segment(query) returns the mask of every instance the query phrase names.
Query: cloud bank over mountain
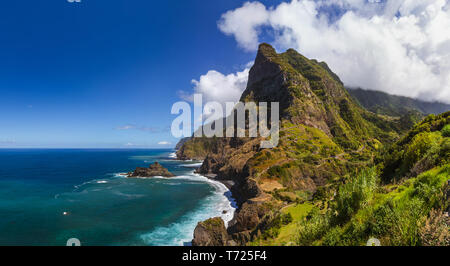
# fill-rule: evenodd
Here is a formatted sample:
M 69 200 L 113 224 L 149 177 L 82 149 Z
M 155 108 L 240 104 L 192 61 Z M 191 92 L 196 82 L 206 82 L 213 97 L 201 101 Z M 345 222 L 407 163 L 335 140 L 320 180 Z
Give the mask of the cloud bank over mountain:
M 205 74 L 200 76 L 198 80 L 194 79 L 190 82 L 194 85 L 192 94 L 183 90 L 178 92 L 180 97 L 185 100 L 192 102 L 194 94 L 201 94 L 203 103 L 212 102 L 218 102 L 223 104 L 222 106 L 224 113 L 226 110 L 225 102 L 238 102 L 242 93 L 246 88 L 249 72 L 253 62 L 250 62 L 243 67 L 244 69 L 235 73 L 224 74 L 215 70 L 210 70 Z M 205 104 L 204 109 L 206 117 L 209 116 L 212 110 L 209 104 Z M 225 114 L 229 116 L 229 112 Z
M 205 74 L 200 77 L 199 80 L 191 80 L 194 85 L 194 89 L 195 93 L 199 93 L 203 95 L 203 101 L 233 102 L 238 101 L 242 93 L 245 88 L 247 83 L 250 66 L 247 66 L 244 70 L 226 75 L 214 70 L 210 70 Z
M 246 51 L 255 52 L 259 42 L 270 42 L 280 50 L 294 48 L 308 57 L 327 62 L 333 71 L 337 73 L 347 86 L 360 87 L 426 100 L 433 100 L 450 103 L 450 0 L 427 0 L 421 1 L 403 0 L 334 0 L 322 1 L 294 0 L 288 3 L 282 3 L 277 6 L 269 7 L 259 2 L 246 2 L 240 7 L 224 13 L 218 23 L 219 29 L 224 33 L 234 37 L 240 47 Z M 194 82 L 196 91 L 206 93 L 210 99 L 221 100 L 225 92 L 230 93 L 230 97 L 236 97 L 245 88 L 243 78 L 249 72 L 245 71 L 226 76 L 217 72 L 209 72 L 198 81 Z M 227 81 L 239 81 L 230 87 Z

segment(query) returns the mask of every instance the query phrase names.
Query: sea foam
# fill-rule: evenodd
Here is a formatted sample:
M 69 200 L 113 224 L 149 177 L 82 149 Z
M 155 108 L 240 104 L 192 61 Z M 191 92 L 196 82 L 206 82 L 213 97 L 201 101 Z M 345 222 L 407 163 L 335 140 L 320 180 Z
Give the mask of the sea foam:
M 164 246 L 185 245 L 189 245 L 193 237 L 193 232 L 198 222 L 214 217 L 221 217 L 224 221 L 226 228 L 233 217 L 237 206 L 236 201 L 232 198 L 231 193 L 225 185 L 218 181 L 212 180 L 198 174 L 192 173 L 191 174 L 178 176 L 170 179 L 189 180 L 208 183 L 215 189 L 214 194 L 204 199 L 200 205 L 194 210 L 181 217 L 178 221 L 163 227 L 158 227 L 148 233 L 143 234 L 139 237 L 146 243 L 153 245 Z

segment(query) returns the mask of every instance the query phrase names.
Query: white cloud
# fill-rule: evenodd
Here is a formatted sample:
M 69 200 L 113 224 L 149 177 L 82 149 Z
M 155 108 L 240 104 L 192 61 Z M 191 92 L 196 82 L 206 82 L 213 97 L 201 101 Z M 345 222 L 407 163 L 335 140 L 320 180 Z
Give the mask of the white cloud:
M 172 142 L 165 141 L 161 141 L 157 143 L 159 144 L 157 145 L 170 145 L 171 143 Z
M 222 104 L 223 111 L 226 112 L 226 107 L 224 103 L 229 102 L 238 102 L 242 94 L 246 87 L 248 78 L 249 71 L 253 63 L 252 61 L 243 66 L 244 69 L 235 73 L 224 74 L 215 70 L 210 70 L 205 74 L 200 76 L 198 80 L 192 80 L 193 86 L 194 84 L 193 93 L 190 93 L 183 91 L 178 92 L 179 97 L 187 101 L 193 101 L 193 94 L 202 94 L 202 103 L 204 106 L 204 118 L 208 117 L 212 111 L 208 102 L 218 102 Z M 196 120 L 201 119 L 198 116 Z
M 234 35 L 239 44 L 244 48 L 250 50 L 253 45 L 258 42 L 258 34 L 257 30 L 263 25 L 267 24 L 269 18 L 269 14 L 266 9 L 264 5 L 258 2 L 246 2 L 242 7 L 226 13 L 222 15 L 222 19 L 219 23 L 219 28 L 225 33 L 229 35 Z
M 450 0 L 427 0 L 423 1 L 401 0 L 370 0 L 338 0 L 324 1 L 294 0 L 288 3 L 282 3 L 275 7 L 266 7 L 259 2 L 245 3 L 242 7 L 226 12 L 218 23 L 219 29 L 227 35 L 233 35 L 240 47 L 253 52 L 261 40 L 272 42 L 278 49 L 294 48 L 306 56 L 327 62 L 348 86 L 356 86 L 383 91 L 393 94 L 419 98 L 426 100 L 435 100 L 450 103 Z M 219 80 L 221 73 L 208 72 L 203 83 L 201 78 L 195 88 L 201 91 L 208 86 L 202 85 L 212 83 L 207 81 Z M 248 72 L 241 73 L 239 85 L 245 83 L 244 77 Z M 330 10 L 341 12 L 339 16 L 335 16 Z M 224 90 L 210 91 L 219 94 Z M 266 36 L 273 36 L 268 41 Z
M 213 70 L 208 71 L 205 75 L 200 76 L 199 80 L 191 80 L 194 85 L 194 92 L 198 93 L 203 95 L 203 101 L 215 101 L 223 103 L 226 102 L 234 102 L 238 101 L 247 84 L 248 75 L 250 68 L 247 64 L 247 67 L 242 71 L 225 75 L 217 71 Z

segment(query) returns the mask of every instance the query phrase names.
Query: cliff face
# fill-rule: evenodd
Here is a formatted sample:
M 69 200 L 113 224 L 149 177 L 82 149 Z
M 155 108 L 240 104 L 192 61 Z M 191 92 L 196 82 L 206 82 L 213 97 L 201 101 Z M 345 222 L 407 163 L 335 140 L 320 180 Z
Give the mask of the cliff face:
M 181 139 L 180 139 L 178 143 L 176 144 L 175 149 L 177 151 L 182 148 L 183 144 L 187 142 L 190 138 L 191 137 L 186 137 Z
M 228 233 L 237 244 L 244 244 L 258 235 L 286 202 L 281 195 L 288 192 L 294 200 L 304 200 L 312 196 L 320 188 L 327 190 L 329 184 L 335 182 L 356 165 L 360 166 L 365 164 L 375 150 L 380 149 L 383 143 L 392 142 L 398 135 L 394 121 L 389 121 L 363 109 L 353 101 L 339 79 L 328 67 L 325 63 L 308 59 L 291 49 L 279 55 L 269 44 L 261 44 L 254 65 L 250 71 L 246 90 L 242 93 L 241 102 L 280 102 L 280 141 L 278 146 L 272 149 L 260 149 L 261 138 L 192 138 L 184 143 L 176 155 L 181 159 L 205 159 L 199 171 L 203 174 L 216 174 L 218 180 L 231 180 L 234 184 L 231 189 L 238 202 L 239 208 L 229 226 Z M 357 155 L 358 159 L 349 160 L 350 154 Z

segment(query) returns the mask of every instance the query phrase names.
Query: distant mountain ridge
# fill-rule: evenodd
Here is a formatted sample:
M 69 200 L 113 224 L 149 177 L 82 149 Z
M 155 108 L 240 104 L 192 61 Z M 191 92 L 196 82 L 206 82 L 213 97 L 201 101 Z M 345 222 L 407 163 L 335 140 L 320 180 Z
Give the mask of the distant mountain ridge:
M 379 91 L 360 89 L 362 88 L 347 88 L 347 89 L 351 96 L 355 98 L 363 107 L 375 113 L 392 116 L 401 116 L 413 111 L 417 111 L 425 115 L 443 113 L 450 110 L 450 105 L 448 104 L 437 102 L 429 102 L 402 96 L 398 96 Z

